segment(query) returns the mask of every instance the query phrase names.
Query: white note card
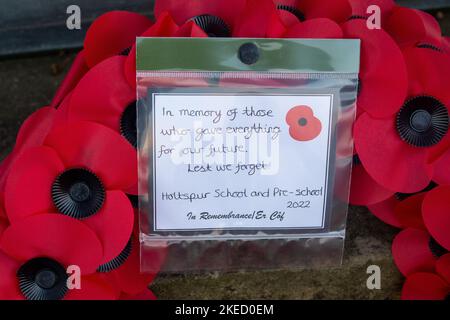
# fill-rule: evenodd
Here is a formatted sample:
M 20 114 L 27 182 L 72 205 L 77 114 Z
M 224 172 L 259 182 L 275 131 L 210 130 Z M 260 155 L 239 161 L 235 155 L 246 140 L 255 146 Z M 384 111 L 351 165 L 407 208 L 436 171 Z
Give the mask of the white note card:
M 324 228 L 328 189 L 333 99 L 332 94 L 247 93 L 192 92 L 151 92 L 152 108 L 151 116 L 153 140 L 151 159 L 152 178 L 150 184 L 153 195 L 153 228 L 155 232 L 175 231 L 216 230 L 320 229 Z

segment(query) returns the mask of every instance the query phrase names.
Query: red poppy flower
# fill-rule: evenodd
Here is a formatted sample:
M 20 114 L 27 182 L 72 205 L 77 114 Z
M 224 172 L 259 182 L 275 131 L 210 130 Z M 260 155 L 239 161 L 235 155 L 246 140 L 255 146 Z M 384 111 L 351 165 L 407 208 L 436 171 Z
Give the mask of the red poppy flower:
M 362 19 L 352 19 L 342 25 L 345 38 L 361 39 L 361 56 L 359 82 L 358 102 L 357 106 L 376 118 L 391 116 L 397 112 L 399 107 L 404 101 L 406 97 L 408 82 L 406 67 L 402 53 L 397 45 L 388 33 L 380 29 L 371 30 L 367 28 L 366 20 Z
M 371 177 L 366 171 L 358 156 L 356 154 L 353 158 L 353 163 L 351 177 L 351 184 L 350 197 L 349 202 L 354 205 L 359 205 L 366 206 L 379 203 L 393 196 L 394 192 L 384 188 L 374 181 Z
M 136 166 L 136 158 L 133 154 L 132 147 L 111 129 L 98 124 L 87 122 L 74 122 L 69 124 L 59 126 L 51 131 L 44 141 L 44 146 L 26 149 L 14 162 L 7 180 L 5 191 L 5 205 L 7 214 L 12 224 L 16 223 L 26 217 L 42 213 L 57 212 L 75 218 L 80 219 L 96 233 L 103 245 L 103 263 L 110 261 L 120 253 L 128 241 L 133 227 L 133 210 L 123 190 L 135 184 L 137 179 Z
M 97 18 L 92 24 L 87 31 L 84 43 L 84 48 L 86 63 L 91 68 L 102 61 L 108 58 L 122 53 L 126 54 L 128 49 L 134 45 L 136 37 L 140 35 L 152 25 L 151 21 L 146 17 L 137 13 L 125 11 L 110 11 Z
M 100 277 L 94 275 L 95 271 L 103 256 L 103 249 L 101 243 L 93 231 L 83 223 L 63 215 L 43 214 L 28 217 L 12 225 L 4 232 L 0 242 L 0 271 L 2 275 L 0 279 L 0 299 L 7 299 L 51 300 L 60 299 L 117 299 L 118 291 Z M 81 289 L 75 289 L 69 290 L 67 286 L 67 268 L 73 264 L 79 267 L 81 274 Z
M 418 10 L 398 6 L 393 9 L 384 26 L 385 30 L 390 34 L 401 47 L 419 46 L 420 47 L 432 47 L 438 49 L 442 48 L 443 42 L 441 35 L 441 30 L 438 22 L 433 16 L 428 13 Z
M 222 37 L 231 35 L 236 20 L 240 13 L 244 8 L 247 0 L 230 0 L 226 1 L 218 0 L 155 0 L 154 13 L 158 20 L 167 11 L 178 25 L 182 25 L 190 20 L 195 22 L 198 25 L 209 35 Z M 258 9 L 255 5 L 253 9 Z
M 394 119 L 390 118 L 377 120 L 372 118 L 367 114 L 363 114 L 355 123 L 355 145 L 361 160 L 370 176 L 379 184 L 391 190 L 397 190 L 404 193 L 413 193 L 423 188 L 430 182 L 432 174 L 432 167 L 426 163 L 427 155 L 422 149 L 414 147 L 401 139 L 398 132 Z
M 435 240 L 441 245 L 448 250 L 450 250 L 450 199 L 450 186 L 439 186 L 428 192 L 423 200 L 422 211 L 423 220 L 426 227 Z
M 68 110 L 68 121 L 74 121 L 83 120 L 97 122 L 110 128 L 120 134 L 126 139 L 135 147 L 137 135 L 136 130 L 136 101 L 135 92 L 128 84 L 124 75 L 124 66 L 126 58 L 122 56 L 116 56 L 108 58 L 91 69 L 79 83 L 72 93 L 69 103 Z M 133 149 L 133 154 L 135 157 L 135 152 Z
M 289 126 L 289 132 L 292 138 L 299 141 L 307 141 L 312 140 L 320 134 L 322 127 L 320 120 L 314 116 L 313 112 L 311 108 L 307 106 L 296 106 L 289 110 L 286 116 L 286 121 Z
M 446 144 L 450 137 L 447 133 L 448 129 L 448 106 L 450 102 L 450 92 L 445 76 L 450 73 L 450 59 L 443 53 L 427 48 L 410 48 L 403 51 L 407 64 L 410 81 L 409 90 L 409 97 L 404 104 L 394 116 L 383 119 L 373 119 L 368 114 L 364 114 L 355 122 L 355 145 L 361 160 L 369 174 L 381 185 L 391 190 L 406 193 L 414 193 L 426 187 L 430 182 L 433 175 L 433 169 L 429 162 L 429 153 L 442 144 Z
M 64 79 L 59 86 L 50 104 L 50 107 L 56 108 L 73 89 L 84 75 L 86 74 L 89 69 L 87 65 L 85 60 L 84 51 L 80 51 L 77 55 Z
M 431 105 L 424 109 L 433 115 L 433 134 L 427 132 L 419 142 L 426 145 L 426 142 L 431 145 L 427 150 L 429 152 L 428 163 L 432 164 L 450 149 L 450 134 L 448 134 L 448 110 L 450 103 L 450 87 L 446 79 L 447 76 L 450 71 L 450 62 L 449 55 L 440 51 L 427 47 L 411 47 L 403 51 L 407 64 L 409 76 L 409 91 L 410 99 L 419 98 L 426 101 Z
M 439 259 L 436 263 L 436 273 L 426 272 L 420 272 L 412 274 L 408 276 L 403 286 L 401 299 L 406 300 L 444 300 L 449 298 L 450 292 L 450 254 L 446 254 Z

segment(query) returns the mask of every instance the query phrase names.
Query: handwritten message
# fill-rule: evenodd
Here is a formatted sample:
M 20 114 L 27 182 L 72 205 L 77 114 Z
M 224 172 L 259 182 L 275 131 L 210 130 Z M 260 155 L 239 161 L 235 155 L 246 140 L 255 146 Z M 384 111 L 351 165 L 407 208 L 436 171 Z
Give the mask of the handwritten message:
M 236 229 L 323 228 L 327 197 L 328 165 L 332 95 L 269 95 L 192 93 L 186 94 L 153 93 L 152 97 L 153 111 L 151 118 L 153 127 L 152 169 L 153 175 L 152 185 L 154 204 L 154 230 Z

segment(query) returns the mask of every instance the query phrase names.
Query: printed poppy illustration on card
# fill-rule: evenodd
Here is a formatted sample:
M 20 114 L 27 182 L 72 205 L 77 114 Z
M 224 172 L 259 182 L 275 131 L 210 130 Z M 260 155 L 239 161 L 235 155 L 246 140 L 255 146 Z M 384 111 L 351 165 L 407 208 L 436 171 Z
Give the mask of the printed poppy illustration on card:
M 322 127 L 321 121 L 315 116 L 311 107 L 304 105 L 300 105 L 294 107 L 289 110 L 286 116 L 286 121 L 289 127 L 289 133 L 292 138 L 298 141 L 309 141 L 314 139 L 320 134 Z

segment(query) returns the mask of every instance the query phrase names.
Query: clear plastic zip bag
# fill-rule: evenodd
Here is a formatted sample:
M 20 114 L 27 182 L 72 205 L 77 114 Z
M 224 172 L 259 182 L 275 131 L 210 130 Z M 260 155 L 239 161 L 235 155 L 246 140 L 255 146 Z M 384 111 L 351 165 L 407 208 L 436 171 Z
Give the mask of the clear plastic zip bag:
M 359 40 L 216 39 L 138 38 L 137 43 L 137 117 L 141 259 L 141 271 L 157 271 L 154 255 L 165 253 L 166 257 L 162 272 L 177 272 L 215 270 L 289 269 L 303 267 L 321 267 L 339 264 L 343 253 L 351 167 L 353 155 L 352 127 L 355 117 L 359 64 Z

